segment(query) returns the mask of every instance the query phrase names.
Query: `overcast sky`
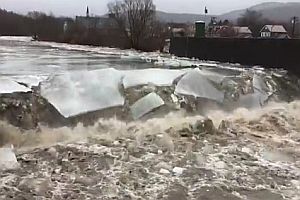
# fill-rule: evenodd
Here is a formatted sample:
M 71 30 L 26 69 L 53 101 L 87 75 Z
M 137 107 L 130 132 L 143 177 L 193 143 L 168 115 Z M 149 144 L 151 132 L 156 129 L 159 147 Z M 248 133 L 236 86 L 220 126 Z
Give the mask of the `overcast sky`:
M 107 3 L 113 0 L 0 0 L 0 8 L 15 11 L 21 13 L 26 13 L 29 11 L 35 10 L 42 11 L 47 13 L 51 12 L 57 16 L 67 16 L 84 15 L 87 4 L 90 8 L 90 14 L 101 15 L 107 12 Z M 230 11 L 238 9 L 246 8 L 259 3 L 269 2 L 265 0 L 154 0 L 158 10 L 170 12 L 183 13 L 203 13 L 205 5 L 207 6 L 210 14 L 221 14 Z M 300 0 L 271 0 L 272 2 L 276 1 L 281 2 L 299 2 Z

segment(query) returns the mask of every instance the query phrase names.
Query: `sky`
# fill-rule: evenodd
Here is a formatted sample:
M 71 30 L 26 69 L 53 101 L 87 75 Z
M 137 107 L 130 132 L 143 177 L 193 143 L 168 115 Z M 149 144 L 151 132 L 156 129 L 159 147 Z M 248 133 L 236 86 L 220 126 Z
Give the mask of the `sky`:
M 48 14 L 52 13 L 56 16 L 68 16 L 72 17 L 78 15 L 85 15 L 86 6 L 88 5 L 90 9 L 90 13 L 96 15 L 104 15 L 107 11 L 107 3 L 115 0 L 0 0 L 0 8 L 24 14 L 30 11 L 36 10 L 44 12 Z M 269 1 L 263 0 L 153 0 L 156 5 L 157 9 L 162 11 L 178 13 L 190 13 L 203 14 L 205 5 L 209 10 L 209 14 L 215 14 L 213 15 L 222 14 L 234 10 L 247 8 L 254 5 Z M 300 0 L 270 0 L 273 2 L 300 2 Z

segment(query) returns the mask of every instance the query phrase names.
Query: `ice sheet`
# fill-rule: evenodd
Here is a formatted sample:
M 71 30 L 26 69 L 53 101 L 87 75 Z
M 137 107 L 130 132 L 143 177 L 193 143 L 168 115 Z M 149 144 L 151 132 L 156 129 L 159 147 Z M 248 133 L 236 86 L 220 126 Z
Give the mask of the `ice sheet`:
M 120 72 L 111 68 L 107 68 L 109 69 L 104 69 L 92 71 L 85 71 L 71 72 L 61 75 L 56 76 L 49 80 L 43 83 L 41 89 L 41 93 L 50 103 L 56 107 L 63 116 L 68 117 L 88 112 L 116 106 L 120 106 L 124 104 L 124 99 L 119 90 L 119 86 L 121 81 L 122 75 Z
M 17 82 L 20 83 L 26 84 L 29 88 L 36 87 L 43 81 L 47 79 L 47 77 L 45 76 L 40 76 L 28 75 L 26 76 L 13 76 L 12 79 Z
M 27 37 L 13 36 L 0 36 L 0 40 L 13 41 L 28 42 L 30 42 L 32 38 L 31 37 Z
M 3 78 L 5 77 L 1 78 L 0 76 L 0 94 L 6 93 L 23 92 L 27 92 L 31 91 L 30 89 L 22 85 L 21 85 L 14 81 L 8 78 Z
M 17 168 L 19 166 L 19 162 L 18 164 L 17 159 L 15 155 L 15 154 L 11 148 L 0 148 L 0 170 L 4 170 L 13 169 Z
M 145 85 L 150 83 L 155 85 L 158 86 L 171 86 L 174 80 L 180 76 L 186 73 L 186 70 L 179 70 L 159 69 L 155 69 L 151 68 L 153 69 L 134 70 L 126 71 L 121 71 L 124 75 L 123 82 L 123 84 L 125 88 L 129 88 L 134 86 Z
M 162 100 L 160 96 L 155 93 L 151 93 L 138 100 L 135 104 L 131 106 L 131 109 L 132 115 L 135 120 L 138 119 L 148 113 L 152 111 L 152 110 L 161 106 L 164 105 L 164 101 Z
M 174 58 L 170 58 L 164 57 L 165 58 L 158 57 L 156 61 L 155 60 L 154 65 L 161 67 L 179 67 L 177 68 L 182 67 L 190 67 L 197 64 L 196 62 L 187 60 L 178 59 Z
M 254 89 L 254 93 L 240 96 L 240 98 L 238 102 L 238 107 L 242 107 L 250 109 L 254 108 L 258 108 L 264 105 L 266 100 L 268 99 L 268 95 L 267 94 L 260 91 L 256 89 Z
M 206 63 L 202 62 L 198 64 L 201 66 L 212 67 L 218 67 L 218 64 L 214 63 Z
M 264 105 L 268 98 L 268 93 L 267 95 L 268 88 L 262 77 L 256 74 L 254 74 L 253 79 L 253 84 L 254 92 L 253 94 L 249 94 L 245 96 L 240 99 L 240 105 L 241 107 L 254 108 L 260 107 Z
M 214 100 L 218 102 L 222 103 L 224 99 L 224 92 L 220 91 L 213 85 L 211 81 L 206 78 L 198 68 L 192 70 L 185 75 L 179 82 L 176 87 L 175 92 L 178 94 L 187 95 L 191 96 L 204 98 Z
M 200 73 L 208 79 L 214 82 L 219 84 L 223 81 L 226 76 L 219 73 L 213 72 L 206 69 L 201 69 L 203 70 L 199 70 Z
M 253 87 L 260 91 L 260 92 L 264 92 L 268 90 L 268 88 L 262 77 L 257 75 L 258 74 L 254 74 L 253 79 Z

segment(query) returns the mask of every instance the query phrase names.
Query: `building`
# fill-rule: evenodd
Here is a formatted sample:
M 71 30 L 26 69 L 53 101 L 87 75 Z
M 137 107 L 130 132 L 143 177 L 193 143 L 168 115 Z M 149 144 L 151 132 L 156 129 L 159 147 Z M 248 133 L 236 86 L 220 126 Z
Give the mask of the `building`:
M 115 22 L 112 18 L 106 17 L 90 16 L 89 7 L 87 7 L 86 14 L 86 16 L 76 16 L 76 23 L 77 23 L 83 26 L 88 29 L 99 29 L 111 27 L 115 26 Z
M 289 36 L 284 26 L 280 25 L 265 25 L 260 32 L 260 36 L 261 38 L 265 38 L 282 39 L 288 39 L 289 37 Z
M 237 26 L 233 27 L 233 29 L 235 34 L 234 37 L 239 38 L 251 38 L 253 37 L 252 32 L 249 28 L 250 27 L 242 27 Z
M 221 37 L 222 38 L 252 38 L 252 31 L 247 27 L 231 26 L 225 25 L 221 25 L 223 26 L 214 26 L 209 29 L 208 33 L 208 37 L 212 37 L 217 38 Z
M 247 27 L 242 27 L 227 25 L 216 25 L 214 26 L 209 26 L 207 32 L 207 37 L 220 38 L 252 38 L 252 34 L 251 30 Z

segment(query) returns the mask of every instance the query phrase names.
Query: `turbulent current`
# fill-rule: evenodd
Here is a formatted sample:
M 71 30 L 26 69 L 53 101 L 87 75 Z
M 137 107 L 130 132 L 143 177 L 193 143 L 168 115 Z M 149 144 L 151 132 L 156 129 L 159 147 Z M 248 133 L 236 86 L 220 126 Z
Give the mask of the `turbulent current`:
M 280 200 L 285 199 L 300 200 L 300 82 L 298 78 L 281 69 L 267 70 L 257 66 L 251 68 L 237 64 L 206 62 L 194 59 L 181 59 L 165 54 L 135 52 L 137 51 L 32 41 L 28 38 L 12 37 L 0 37 L 0 199 L 143 199 L 156 200 L 160 199 L 173 200 Z

